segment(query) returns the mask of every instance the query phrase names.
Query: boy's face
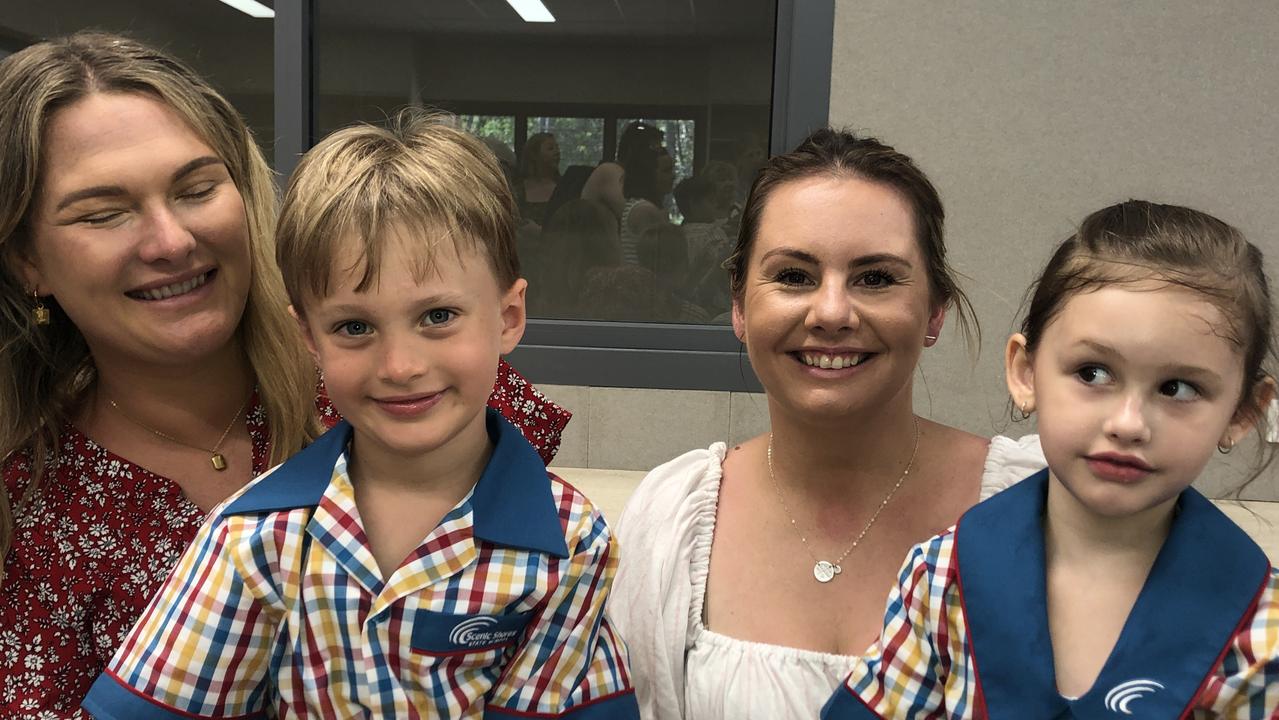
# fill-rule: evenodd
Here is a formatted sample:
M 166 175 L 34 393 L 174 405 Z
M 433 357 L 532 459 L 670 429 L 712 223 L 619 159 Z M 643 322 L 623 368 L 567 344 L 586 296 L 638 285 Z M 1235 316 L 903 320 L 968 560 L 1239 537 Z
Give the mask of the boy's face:
M 410 254 L 420 241 L 402 241 L 399 228 L 384 244 L 378 280 L 362 293 L 355 290 L 363 273 L 363 261 L 357 254 L 358 241 L 350 237 L 340 241 L 328 297 L 308 299 L 298 318 L 308 345 L 323 373 L 328 395 L 334 406 L 355 428 L 363 452 L 386 452 L 410 462 L 442 447 L 465 431 L 484 432 L 483 411 L 494 384 L 499 356 L 514 349 L 525 329 L 525 281 L 520 279 L 509 289 L 500 288 L 490 265 L 480 250 L 440 242 L 432 266 L 419 282 L 413 271 L 423 264 Z

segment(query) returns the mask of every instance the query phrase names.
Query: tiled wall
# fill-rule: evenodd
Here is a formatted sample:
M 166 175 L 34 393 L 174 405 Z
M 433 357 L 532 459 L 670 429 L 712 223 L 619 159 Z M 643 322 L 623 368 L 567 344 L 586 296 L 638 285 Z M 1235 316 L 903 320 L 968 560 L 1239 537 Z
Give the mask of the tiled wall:
M 648 470 L 692 449 L 703 448 L 720 441 L 738 442 L 765 431 L 768 425 L 766 403 L 763 394 L 701 391 L 582 387 L 578 386 L 538 385 L 549 398 L 574 412 L 574 418 L 567 428 L 555 466 L 627 470 Z
M 697 391 L 538 385 L 546 395 L 574 413 L 554 464 L 558 467 L 637 471 L 647 471 L 691 449 L 704 448 L 718 441 L 740 442 L 768 429 L 767 404 L 763 394 Z M 1231 497 L 1257 461 L 1256 445 L 1251 438 L 1229 456 L 1214 456 L 1196 486 L 1209 497 Z M 1241 493 L 1242 500 L 1279 501 L 1279 462 L 1275 464 Z M 999 419 L 986 429 L 965 428 L 983 435 L 1004 434 L 1017 437 L 1035 430 L 1033 422 L 1012 424 Z M 922 417 L 930 415 L 930 392 L 925 384 L 916 385 L 915 407 Z

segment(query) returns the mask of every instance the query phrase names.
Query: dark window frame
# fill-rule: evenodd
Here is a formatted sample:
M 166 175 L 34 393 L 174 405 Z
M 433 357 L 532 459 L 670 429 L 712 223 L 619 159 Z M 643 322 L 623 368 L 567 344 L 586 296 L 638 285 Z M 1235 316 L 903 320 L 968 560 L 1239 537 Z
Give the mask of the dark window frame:
M 723 326 L 530 319 L 522 343 L 509 360 L 535 383 L 589 386 L 734 391 L 758 391 L 760 387 L 731 328 Z M 778 0 L 773 71 L 770 153 L 777 154 L 795 146 L 809 131 L 828 123 L 835 0 Z M 301 153 L 313 144 L 313 77 L 312 34 L 313 0 L 279 0 L 275 1 L 276 170 L 287 179 Z M 557 114 L 543 110 L 578 106 L 564 103 L 522 104 L 542 115 Z M 465 112 L 505 104 L 466 103 Z M 602 117 L 620 116 L 617 105 Z M 640 114 L 656 109 L 644 106 Z

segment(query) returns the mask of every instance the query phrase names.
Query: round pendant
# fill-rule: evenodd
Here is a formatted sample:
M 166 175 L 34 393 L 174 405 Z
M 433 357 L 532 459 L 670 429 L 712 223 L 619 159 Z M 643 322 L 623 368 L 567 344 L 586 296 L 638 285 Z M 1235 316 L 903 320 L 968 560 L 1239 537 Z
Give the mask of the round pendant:
M 823 583 L 828 583 L 842 571 L 840 567 L 827 561 L 817 561 L 814 566 L 813 571 L 814 576 L 817 581 Z

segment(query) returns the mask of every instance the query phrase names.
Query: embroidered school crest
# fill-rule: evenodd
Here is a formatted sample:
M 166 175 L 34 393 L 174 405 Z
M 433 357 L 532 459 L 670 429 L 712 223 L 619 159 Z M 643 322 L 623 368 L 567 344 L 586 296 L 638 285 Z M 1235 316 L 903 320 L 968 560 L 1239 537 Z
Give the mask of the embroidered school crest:
M 1118 684 L 1107 692 L 1104 701 L 1105 707 L 1110 711 L 1127 715 L 1133 715 L 1130 705 L 1143 697 L 1164 689 L 1162 684 L 1151 679 L 1135 679 Z
M 452 614 L 420 611 L 413 620 L 412 646 L 414 651 L 430 654 L 453 654 L 492 650 L 516 643 L 533 616 L 533 612 L 487 615 Z

